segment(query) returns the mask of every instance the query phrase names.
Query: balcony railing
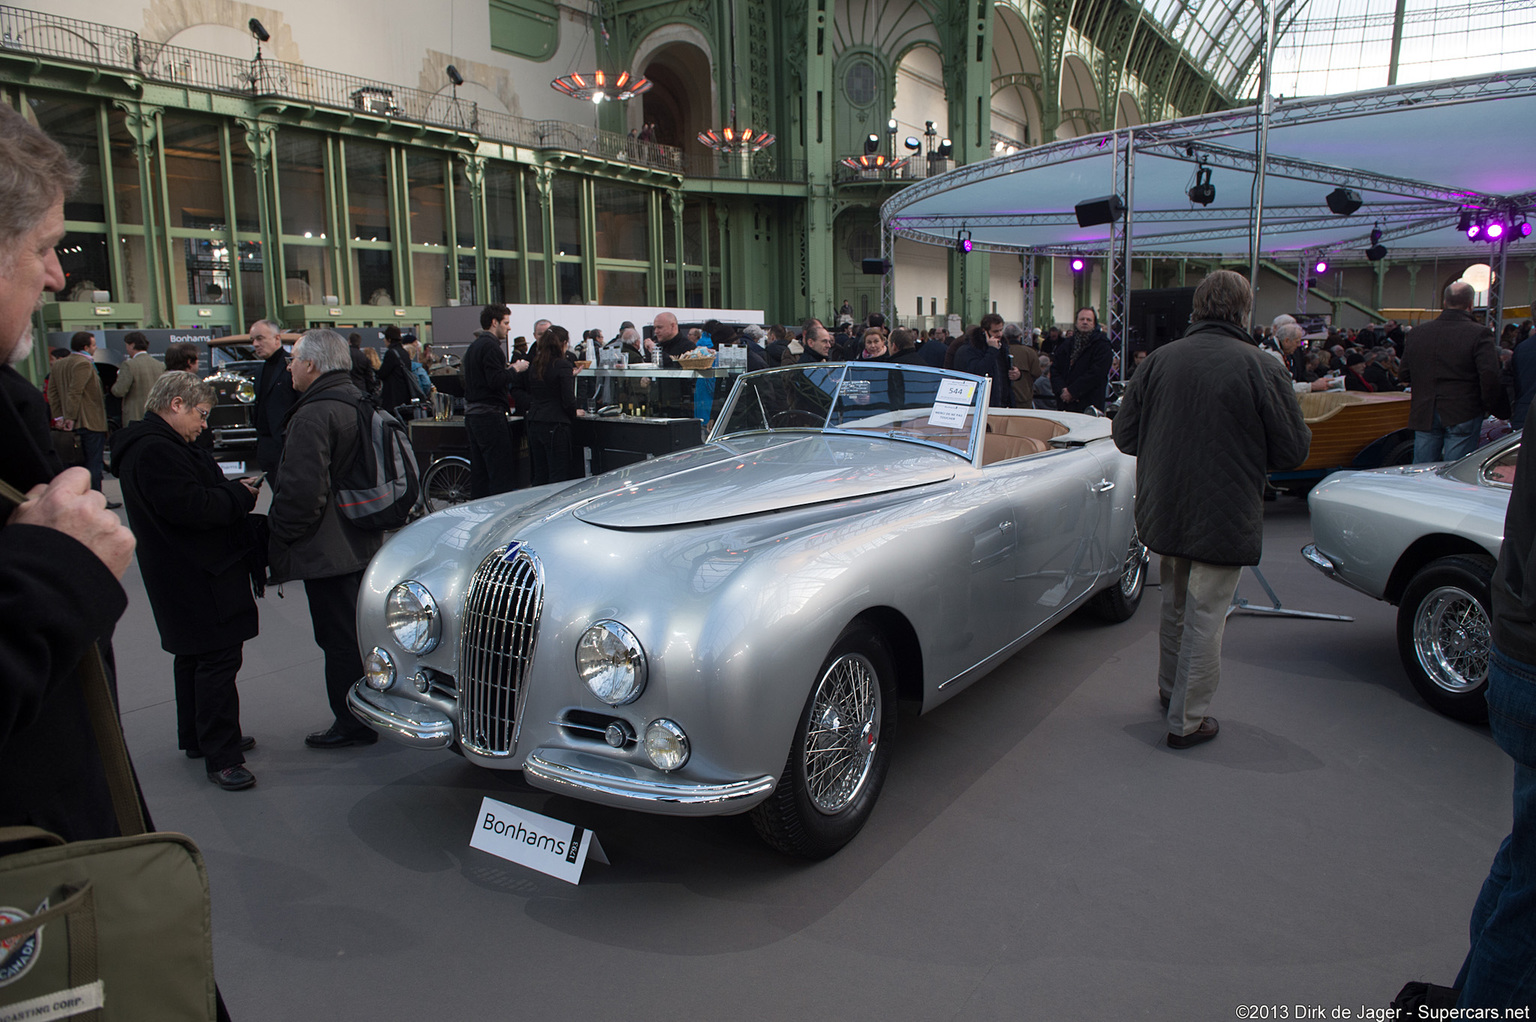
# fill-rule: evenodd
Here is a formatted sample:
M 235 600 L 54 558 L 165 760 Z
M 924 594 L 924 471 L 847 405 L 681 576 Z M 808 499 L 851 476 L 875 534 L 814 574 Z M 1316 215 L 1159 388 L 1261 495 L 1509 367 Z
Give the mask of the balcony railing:
M 489 140 L 536 149 L 589 153 L 605 159 L 697 177 L 790 182 L 805 181 L 804 161 L 781 160 L 770 150 L 744 160 L 685 153 L 674 146 L 640 142 L 623 134 L 567 122 L 529 119 L 480 109 L 476 103 L 459 101 L 448 91 L 431 92 L 273 59 L 244 60 L 146 40 L 127 30 L 0 5 L 0 50 L 31 53 L 131 73 L 144 79 L 213 92 L 260 98 L 280 99 L 464 131 Z

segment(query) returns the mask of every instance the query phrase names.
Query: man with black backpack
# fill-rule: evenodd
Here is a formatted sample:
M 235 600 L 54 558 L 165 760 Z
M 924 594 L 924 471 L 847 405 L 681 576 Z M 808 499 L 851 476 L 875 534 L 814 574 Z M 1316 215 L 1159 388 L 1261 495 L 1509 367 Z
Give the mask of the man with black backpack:
M 350 379 L 352 363 L 346 340 L 331 330 L 317 329 L 306 332 L 294 347 L 289 369 L 298 398 L 286 418 L 286 435 L 279 471 L 283 486 L 274 494 L 269 513 L 271 582 L 304 581 L 316 643 L 324 653 L 326 690 L 335 720 L 327 729 L 307 735 L 304 743 L 312 748 L 331 749 L 375 743 L 377 734 L 352 717 L 347 708 L 347 693 L 363 673 L 356 628 L 356 602 L 365 568 L 383 543 L 383 532 L 359 526 L 338 501 L 338 477 L 349 477 L 373 440 L 364 433 L 358 408 L 364 397 Z

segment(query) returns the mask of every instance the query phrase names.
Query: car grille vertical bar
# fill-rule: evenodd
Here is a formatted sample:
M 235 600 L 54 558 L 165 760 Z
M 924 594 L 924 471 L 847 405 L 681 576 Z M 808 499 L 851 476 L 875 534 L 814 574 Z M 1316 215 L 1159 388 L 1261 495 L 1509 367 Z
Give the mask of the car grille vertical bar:
M 459 689 L 461 742 L 467 750 L 487 756 L 508 756 L 514 751 L 519 697 L 533 656 L 542 604 L 543 574 L 537 558 L 528 550 L 503 548 L 488 556 L 476 571 L 463 604 Z

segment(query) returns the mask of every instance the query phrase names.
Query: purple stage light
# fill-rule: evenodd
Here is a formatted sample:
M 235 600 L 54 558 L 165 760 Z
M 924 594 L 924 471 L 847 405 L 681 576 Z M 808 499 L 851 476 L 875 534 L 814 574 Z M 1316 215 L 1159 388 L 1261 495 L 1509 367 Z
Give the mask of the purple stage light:
M 960 246 L 962 253 L 970 253 L 973 249 L 973 242 L 971 238 L 966 237 L 961 240 Z
M 1317 259 L 1314 269 L 1314 272 L 1320 274 L 1327 272 L 1328 268 L 1328 264 L 1325 259 Z
M 1071 268 L 1073 272 L 1082 272 L 1085 267 L 1085 261 L 1081 258 L 1073 258 L 1071 262 Z
M 1469 241 L 1475 241 L 1480 239 L 1483 235 L 1484 227 L 1482 223 L 1475 223 L 1466 229 L 1466 235 Z
M 1498 240 L 1505 234 L 1505 227 L 1503 223 L 1495 221 L 1488 224 L 1486 231 L 1488 240 Z
M 1532 225 L 1526 221 L 1522 221 L 1514 226 L 1514 232 L 1520 237 L 1527 237 L 1531 235 L 1532 231 Z

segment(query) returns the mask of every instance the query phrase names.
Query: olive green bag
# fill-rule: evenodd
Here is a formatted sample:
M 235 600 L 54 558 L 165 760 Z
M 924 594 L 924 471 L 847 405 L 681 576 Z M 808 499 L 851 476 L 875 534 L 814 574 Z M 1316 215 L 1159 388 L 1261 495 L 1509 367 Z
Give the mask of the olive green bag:
M 216 1012 L 209 885 L 201 854 L 190 838 L 177 833 L 147 832 L 136 788 L 99 652 L 92 648 L 76 670 L 107 777 L 122 837 L 66 843 L 56 835 L 28 826 L 0 828 L 0 882 L 0 1022 L 41 1022 L 65 1018 L 101 1022 L 212 1022 Z M 0 481 L 0 495 L 18 504 L 25 498 Z

